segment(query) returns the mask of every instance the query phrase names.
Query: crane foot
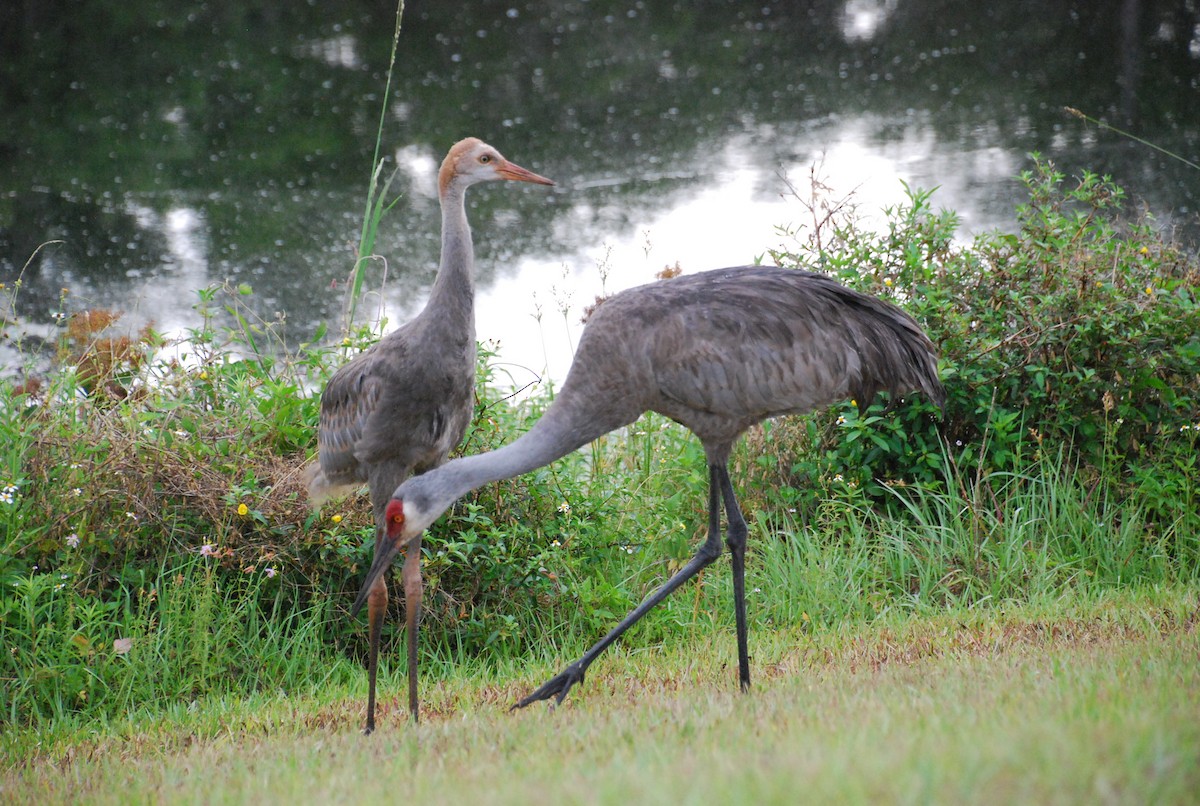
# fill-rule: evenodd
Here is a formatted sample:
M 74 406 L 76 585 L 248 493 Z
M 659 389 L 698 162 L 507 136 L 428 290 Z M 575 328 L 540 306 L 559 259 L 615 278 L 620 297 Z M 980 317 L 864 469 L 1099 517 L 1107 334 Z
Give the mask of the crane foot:
M 571 687 L 583 682 L 586 668 L 577 661 L 510 708 L 510 711 L 525 707 L 535 702 L 548 699 L 555 698 L 555 705 L 561 704 Z

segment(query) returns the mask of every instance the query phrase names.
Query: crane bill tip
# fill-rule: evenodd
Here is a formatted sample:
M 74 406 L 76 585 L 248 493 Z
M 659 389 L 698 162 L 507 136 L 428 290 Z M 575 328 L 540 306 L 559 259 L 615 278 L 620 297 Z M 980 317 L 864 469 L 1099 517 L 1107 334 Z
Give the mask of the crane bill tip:
M 519 181 L 551 186 L 555 184 L 552 180 L 537 174 L 513 163 L 507 163 L 496 171 L 503 178 L 512 181 Z

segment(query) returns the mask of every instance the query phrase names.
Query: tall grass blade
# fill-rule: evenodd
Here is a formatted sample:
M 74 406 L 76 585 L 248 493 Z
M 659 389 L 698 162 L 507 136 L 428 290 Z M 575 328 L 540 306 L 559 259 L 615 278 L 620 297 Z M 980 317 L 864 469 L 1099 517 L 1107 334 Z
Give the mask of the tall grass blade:
M 345 330 L 347 335 L 352 328 L 365 277 L 366 267 L 374 252 L 379 223 L 383 215 L 395 202 L 385 204 L 386 194 L 395 175 L 395 171 L 380 185 L 383 163 L 380 154 L 394 68 L 404 9 L 404 0 L 398 0 L 393 38 L 380 113 L 372 162 L 372 173 L 369 185 L 357 258 L 346 308 Z
M 1149 147 L 1196 170 L 1200 170 L 1199 165 L 1177 154 L 1105 122 L 1089 116 L 1077 109 L 1068 106 L 1063 109 L 1072 116 L 1088 122 Z

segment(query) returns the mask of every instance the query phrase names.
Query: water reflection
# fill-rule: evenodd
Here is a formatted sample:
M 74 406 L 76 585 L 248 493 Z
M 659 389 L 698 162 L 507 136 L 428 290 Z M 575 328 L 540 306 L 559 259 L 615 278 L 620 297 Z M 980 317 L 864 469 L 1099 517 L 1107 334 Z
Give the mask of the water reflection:
M 811 175 L 836 189 L 836 198 L 848 197 L 862 209 L 865 224 L 882 223 L 882 210 L 905 202 L 904 181 L 912 187 L 938 188 L 936 204 L 962 213 L 964 234 L 1000 229 L 1010 225 L 1018 189 L 1008 181 L 1020 168 L 1020 158 L 999 146 L 947 147 L 918 117 L 896 131 L 893 121 L 867 115 L 833 121 L 790 139 L 770 130 L 728 137 L 718 153 L 709 154 L 705 180 L 677 187 L 662 210 L 644 210 L 631 217 L 606 191 L 604 182 L 565 188 L 564 194 L 580 197 L 557 222 L 552 239 L 565 247 L 550 254 L 525 256 L 514 275 L 497 281 L 483 294 L 492 304 L 481 304 L 477 313 L 480 337 L 495 342 L 517 380 L 534 378 L 545 369 L 551 378 L 564 378 L 580 328 L 581 314 L 597 295 L 653 280 L 666 265 L 693 271 L 754 262 L 770 248 L 796 244 L 785 232 L 809 224 L 809 211 L 792 192 L 808 199 Z M 780 158 L 773 173 L 762 170 L 762 143 L 770 143 Z M 893 129 L 885 142 L 878 139 L 880 128 Z M 520 302 L 531 294 L 537 297 L 523 309 Z M 573 249 L 570 245 L 581 242 L 590 245 Z
M 869 40 L 873 38 L 891 13 L 895 11 L 899 0 L 847 0 L 842 17 L 842 35 L 849 42 Z
M 1161 223 L 1195 239 L 1200 174 L 1130 140 L 1066 117 L 1060 107 L 1077 105 L 1197 162 L 1200 152 L 1200 11 L 1178 3 L 1122 0 L 1119 14 L 1081 2 L 958 4 L 889 0 L 666 3 L 514 0 L 505 4 L 418 6 L 407 13 L 382 149 L 398 169 L 394 190 L 402 195 L 382 227 L 379 249 L 389 260 L 370 269 L 391 321 L 403 320 L 422 303 L 438 260 L 436 167 L 449 143 L 470 133 L 485 138 L 519 163 L 560 182 L 554 193 L 479 187 L 468 198 L 479 266 L 479 329 L 514 364 L 562 377 L 582 306 L 600 292 L 647 281 L 666 264 L 693 270 L 748 262 L 781 241 L 776 226 L 803 223 L 804 209 L 787 195 L 819 163 L 825 182 L 869 212 L 902 200 L 902 184 L 938 189 L 934 203 L 960 212 L 967 233 L 1010 227 L 1019 189 L 1013 177 L 1039 149 L 1070 173 L 1088 169 L 1109 174 L 1144 199 Z M 66 286 L 69 306 L 124 309 L 130 329 L 149 319 L 176 333 L 198 324 L 195 290 L 227 280 L 255 288 L 251 303 L 263 320 L 285 313 L 291 342 L 308 339 L 322 320 L 337 329 L 361 217 L 392 29 L 389 5 L 360 0 L 305 4 L 205 2 L 179 13 L 152 3 L 88 4 L 15 0 L 0 7 L 0 101 L 0 277 L 10 284 L 28 260 L 17 313 L 44 329 Z

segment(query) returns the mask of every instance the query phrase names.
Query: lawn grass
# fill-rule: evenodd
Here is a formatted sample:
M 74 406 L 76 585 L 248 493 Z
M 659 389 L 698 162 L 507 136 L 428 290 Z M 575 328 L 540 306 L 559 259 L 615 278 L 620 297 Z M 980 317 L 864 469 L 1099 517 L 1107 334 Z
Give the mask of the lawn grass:
M 338 687 L 306 696 L 208 700 L 173 714 L 144 714 L 75 736 L 9 737 L 0 794 L 5 802 L 343 802 L 381 799 L 441 803 L 972 802 L 1190 803 L 1200 789 L 1200 613 L 1196 588 L 1182 585 L 1059 598 L 980 611 L 961 609 L 818 631 L 783 629 L 752 634 L 754 689 L 746 697 L 736 691 L 733 639 L 726 629 L 698 630 L 663 647 L 609 653 L 561 708 L 507 712 L 511 703 L 570 657 L 509 666 L 428 670 L 422 723 L 414 728 L 405 719 L 399 679 L 389 674 L 378 733 L 361 737 L 362 691 Z

